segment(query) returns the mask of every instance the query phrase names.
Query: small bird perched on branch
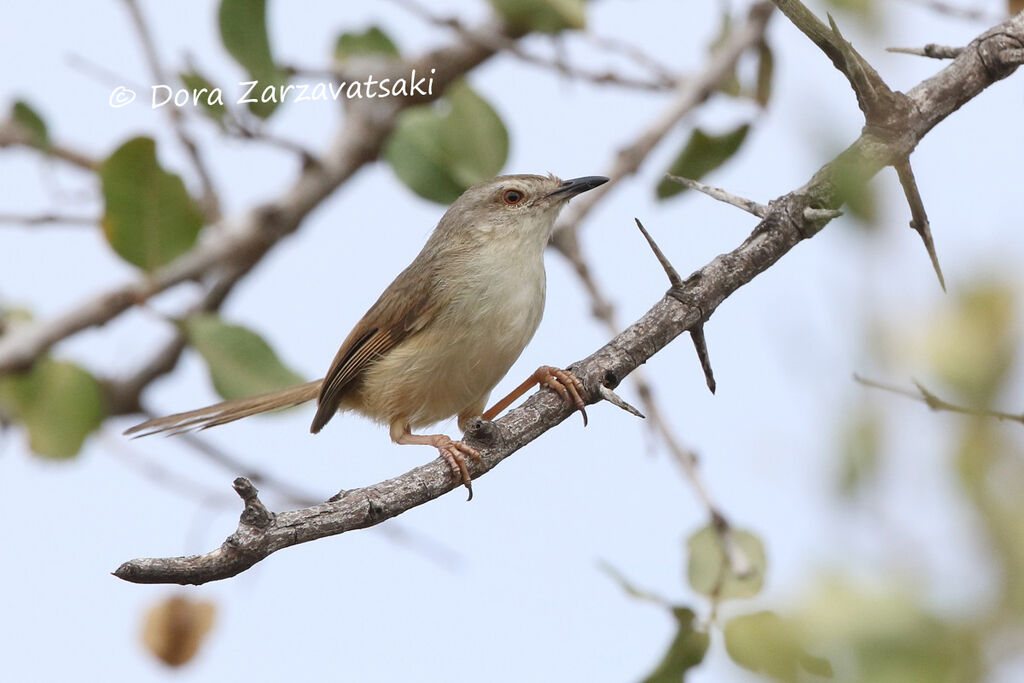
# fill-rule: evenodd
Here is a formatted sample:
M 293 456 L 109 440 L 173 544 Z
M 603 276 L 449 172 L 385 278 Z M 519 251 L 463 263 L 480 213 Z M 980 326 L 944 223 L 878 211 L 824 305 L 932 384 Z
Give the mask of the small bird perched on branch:
M 568 372 L 545 365 L 492 409 L 484 411 L 490 392 L 515 362 L 537 329 L 543 313 L 546 285 L 543 254 L 560 210 L 572 197 L 606 183 L 607 177 L 591 176 L 563 181 L 552 175 L 507 175 L 470 187 L 450 206 L 414 261 L 391 283 L 345 339 L 323 379 L 250 398 L 238 399 L 141 423 L 125 432 L 137 436 L 208 428 L 260 413 L 294 406 L 316 398 L 319 403 L 310 430 L 317 434 L 338 411 L 354 411 L 389 426 L 391 438 L 395 443 L 433 445 L 473 496 L 465 456 L 480 458 L 475 448 L 441 434 L 418 435 L 411 432 L 455 415 L 463 432 L 472 417 L 491 419 L 534 385 L 550 386 L 586 416 L 580 381 Z

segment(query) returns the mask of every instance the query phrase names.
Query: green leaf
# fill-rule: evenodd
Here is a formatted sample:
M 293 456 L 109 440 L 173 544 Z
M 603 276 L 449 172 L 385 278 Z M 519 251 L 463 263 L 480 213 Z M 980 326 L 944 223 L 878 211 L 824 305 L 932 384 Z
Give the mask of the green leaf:
M 568 29 L 583 29 L 585 25 L 585 9 L 584 0 L 490 0 L 492 6 L 502 19 L 513 29 L 525 32 L 534 31 L 546 33 L 556 33 Z
M 154 140 L 139 136 L 124 143 L 101 165 L 100 174 L 106 209 L 101 222 L 108 240 L 116 252 L 127 261 L 149 271 L 167 263 L 190 249 L 195 242 L 203 222 L 201 212 L 188 194 L 180 177 L 164 170 L 157 161 Z
M 277 87 L 286 84 L 287 76 L 274 62 L 271 51 L 266 22 L 266 0 L 222 0 L 219 9 L 219 23 L 221 38 L 226 49 L 246 70 L 251 78 L 260 82 L 249 97 L 260 98 L 260 93 L 268 86 Z M 262 118 L 268 118 L 276 108 L 278 103 L 273 101 L 248 103 L 251 112 Z
M 766 107 L 771 97 L 773 86 L 774 62 L 773 52 L 767 42 L 762 41 L 758 47 L 758 65 L 755 90 L 754 95 L 754 100 L 762 107 Z
M 376 56 L 398 58 L 400 53 L 396 45 L 386 33 L 376 26 L 372 26 L 361 32 L 347 32 L 340 34 L 335 44 L 334 57 L 337 62 L 342 63 L 354 56 Z
M 496 112 L 464 82 L 451 85 L 441 103 L 411 108 L 401 115 L 384 151 L 384 155 L 401 181 L 420 196 L 442 204 L 451 203 L 471 185 L 494 176 L 501 170 L 507 158 L 509 143 L 507 130 Z
M 22 100 L 17 100 L 12 107 L 11 118 L 29 134 L 29 144 L 35 147 L 44 149 L 49 147 L 50 143 L 48 130 L 44 120 L 32 107 Z
M 762 587 L 766 568 L 766 558 L 761 541 L 752 533 L 734 528 L 730 529 L 729 538 L 733 546 L 731 554 L 727 554 L 719 535 L 712 525 L 707 525 L 688 538 L 688 579 L 692 588 L 699 593 L 721 599 L 748 598 L 757 594 Z
M 210 96 L 216 88 L 210 81 L 196 71 L 179 72 L 179 77 L 185 87 L 197 95 L 198 101 L 202 108 L 202 112 L 220 124 L 227 112 L 223 97 L 214 98 Z
M 819 676 L 832 677 L 832 668 L 827 660 L 811 656 L 804 650 L 799 629 L 795 623 L 784 619 L 772 612 L 761 611 L 754 613 L 735 617 L 727 622 L 723 630 L 728 654 L 737 664 L 757 673 L 762 673 L 781 681 L 797 681 L 799 669 Z
M 202 314 L 191 316 L 184 321 L 184 330 L 190 342 L 206 361 L 216 391 L 225 399 L 242 398 L 261 394 L 299 384 L 306 380 L 285 366 L 267 343 L 257 334 L 240 326 L 227 324 L 215 315 Z
M 47 458 L 66 459 L 73 457 L 79 452 L 87 436 L 99 427 L 105 416 L 103 397 L 98 383 L 92 375 L 77 365 L 46 357 L 39 360 L 27 374 L 0 377 L 0 407 L 24 425 L 29 435 L 29 446 L 34 453 Z
M 694 611 L 684 607 L 675 607 L 672 611 L 678 625 L 678 630 L 668 650 L 659 664 L 651 674 L 644 679 L 644 683 L 678 683 L 685 680 L 686 671 L 702 663 L 710 641 L 709 634 L 694 627 Z
M 745 124 L 720 136 L 710 135 L 699 129 L 694 130 L 681 153 L 670 166 L 666 173 L 698 180 L 708 173 L 718 168 L 737 152 L 748 134 L 749 124 Z M 657 198 L 664 199 L 683 192 L 687 187 L 663 177 L 657 188 Z

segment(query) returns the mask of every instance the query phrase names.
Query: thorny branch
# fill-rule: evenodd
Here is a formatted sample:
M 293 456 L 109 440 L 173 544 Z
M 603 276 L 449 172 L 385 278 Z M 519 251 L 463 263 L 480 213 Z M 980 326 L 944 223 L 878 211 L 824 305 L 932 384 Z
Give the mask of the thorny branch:
M 851 185 L 838 179 L 855 178 L 858 185 L 865 183 L 881 169 L 905 159 L 933 127 L 993 83 L 1011 74 L 1016 65 L 998 62 L 998 56 L 1008 48 L 1024 44 L 1024 12 L 981 35 L 950 65 L 905 94 L 910 107 L 898 124 L 898 135 L 879 136 L 871 127 L 835 159 L 820 169 L 806 184 L 770 203 L 768 213 L 744 242 L 730 252 L 718 256 L 661 299 L 649 311 L 604 346 L 570 367 L 583 383 L 590 403 L 598 400 L 600 384 L 614 386 L 682 333 L 703 323 L 733 292 L 773 265 L 792 248 L 822 230 L 826 222 L 808 220 L 805 208 L 836 209 L 843 204 Z M 235 489 L 246 504 L 237 530 L 218 548 L 204 555 L 131 560 L 114 572 L 123 579 L 144 583 L 201 583 L 233 576 L 284 547 L 380 523 L 448 492 L 462 484 L 440 458 L 382 483 L 344 492 L 322 505 L 274 514 L 260 503 L 255 488 L 245 479 L 236 480 Z M 572 411 L 553 392 L 539 392 L 497 422 L 475 421 L 466 432 L 466 441 L 481 452 L 481 462 L 470 462 L 471 475 L 478 477 L 570 415 Z

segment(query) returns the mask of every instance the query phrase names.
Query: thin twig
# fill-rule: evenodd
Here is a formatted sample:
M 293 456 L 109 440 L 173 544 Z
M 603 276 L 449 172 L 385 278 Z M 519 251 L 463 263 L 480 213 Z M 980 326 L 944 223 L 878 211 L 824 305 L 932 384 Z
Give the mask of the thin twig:
M 997 419 L 1001 421 L 1012 421 L 1024 424 L 1024 413 L 1017 414 L 984 408 L 979 408 L 954 404 L 940 398 L 915 380 L 916 392 L 896 385 L 884 383 L 866 378 L 858 374 L 854 374 L 853 379 L 864 386 L 879 389 L 925 403 L 932 411 L 946 411 L 971 416 L 987 417 Z
M 471 30 L 460 20 L 456 17 L 438 15 L 414 0 L 391 0 L 396 4 L 429 23 L 454 30 L 462 36 L 496 51 L 502 51 L 512 55 L 525 63 L 552 70 L 566 77 L 601 85 L 611 85 L 642 90 L 659 91 L 671 90 L 678 82 L 678 78 L 651 80 L 635 78 L 609 71 L 597 71 L 585 69 L 571 64 L 561 56 L 547 59 L 524 50 L 513 37 L 498 33 L 484 34 Z
M 667 179 L 703 193 L 719 201 L 729 204 L 761 218 L 767 215 L 768 207 L 749 199 L 744 198 L 717 187 L 704 184 L 696 180 L 670 174 L 666 174 Z
M 12 214 L 0 213 L 0 224 L 34 226 L 53 224 L 59 227 L 72 226 L 76 227 L 85 226 L 95 226 L 99 224 L 99 218 L 91 216 L 65 215 L 50 213 L 31 215 Z
M 891 53 L 906 54 L 939 59 L 953 59 L 959 56 L 962 52 L 964 48 L 960 47 L 945 46 L 936 44 L 927 44 L 922 48 L 890 47 L 885 50 Z
M 184 148 L 200 181 L 202 192 L 200 204 L 208 221 L 215 222 L 220 218 L 219 197 L 214 187 L 212 179 L 195 142 L 185 128 L 183 115 L 177 106 L 164 107 L 175 135 Z M 152 76 L 156 84 L 169 84 L 168 78 L 159 58 L 152 35 L 136 0 L 123 0 L 129 13 L 139 39 Z
M 775 9 L 771 2 L 760 1 L 750 7 L 746 22 L 732 31 L 726 39 L 714 48 L 703 70 L 679 84 L 670 103 L 645 131 L 628 146 L 620 150 L 610 168 L 603 174 L 609 178 L 608 182 L 576 198 L 563 213 L 554 233 L 553 244 L 563 253 L 574 248 L 577 240 L 565 233 L 575 233 L 583 220 L 598 202 L 624 179 L 636 172 L 653 150 L 676 125 L 684 117 L 714 94 L 722 83 L 733 74 L 734 67 L 742 54 L 763 41 L 768 22 Z

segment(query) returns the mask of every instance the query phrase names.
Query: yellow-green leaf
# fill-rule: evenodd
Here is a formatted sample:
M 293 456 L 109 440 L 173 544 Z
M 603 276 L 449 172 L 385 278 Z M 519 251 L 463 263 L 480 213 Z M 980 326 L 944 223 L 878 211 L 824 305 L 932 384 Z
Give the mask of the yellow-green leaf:
M 832 668 L 827 660 L 812 656 L 805 651 L 798 626 L 793 622 L 782 618 L 773 612 L 761 611 L 752 614 L 737 616 L 727 622 L 723 630 L 727 652 L 736 663 L 752 671 L 765 674 L 779 681 L 796 681 L 800 677 L 798 672 L 802 669 L 817 676 L 832 677 Z
M 694 130 L 680 154 L 670 166 L 667 173 L 691 179 L 698 180 L 708 173 L 718 168 L 737 152 L 745 139 L 749 130 L 749 124 L 744 124 L 722 135 L 710 135 L 699 129 Z M 687 187 L 664 177 L 657 187 L 657 195 L 660 200 L 682 193 Z
M 79 366 L 45 357 L 39 360 L 27 374 L 0 377 L 0 407 L 24 426 L 28 433 L 30 449 L 39 456 L 57 459 L 71 458 L 78 453 L 87 436 L 98 428 L 106 415 L 99 385 L 93 376 Z
M 246 70 L 251 78 L 260 82 L 248 97 L 259 99 L 265 87 L 276 87 L 286 84 L 287 76 L 275 63 L 272 56 L 266 21 L 266 0 L 221 0 L 219 11 L 219 25 L 222 42 L 228 51 Z M 253 113 L 262 118 L 270 116 L 278 105 L 276 101 L 259 101 L 247 104 Z
M 304 382 L 302 377 L 288 368 L 282 363 L 268 343 L 255 333 L 243 327 L 226 323 L 214 315 L 202 314 L 188 317 L 184 323 L 184 329 L 189 340 L 206 361 L 215 389 L 225 399 L 241 398 L 266 393 Z
M 719 533 L 709 524 L 688 538 L 688 563 L 687 572 L 690 585 L 697 592 L 722 599 L 752 597 L 759 592 L 763 584 L 766 566 L 766 559 L 761 541 L 752 533 L 734 528 L 730 530 L 727 537 L 732 547 L 725 547 Z
M 386 33 L 376 26 L 372 26 L 361 32 L 343 32 L 337 39 L 334 52 L 335 61 L 341 63 L 352 57 L 361 56 L 399 57 L 400 53 L 396 45 Z
M 675 607 L 672 611 L 677 623 L 677 632 L 668 650 L 655 670 L 644 679 L 644 683 L 679 683 L 684 680 L 687 671 L 701 663 L 709 645 L 709 635 L 704 631 L 697 629 L 694 624 L 695 616 L 693 611 L 684 607 Z
M 555 33 L 568 29 L 583 29 L 585 25 L 585 9 L 584 0 L 490 0 L 492 7 L 512 29 L 525 32 L 534 31 L 546 33 Z
M 102 164 L 100 170 L 105 206 L 102 223 L 107 239 L 116 252 L 127 261 L 146 270 L 152 270 L 169 262 L 193 246 L 203 222 L 201 212 L 187 192 L 181 178 L 164 170 L 157 161 L 154 140 L 139 136 L 123 144 Z
M 29 144 L 39 148 L 48 148 L 50 143 L 48 130 L 44 120 L 32 107 L 22 100 L 18 100 L 12 105 L 11 118 L 29 134 Z
M 384 155 L 401 181 L 422 197 L 443 204 L 452 203 L 466 188 L 499 173 L 507 158 L 509 143 L 507 130 L 496 112 L 464 82 L 451 85 L 440 103 L 411 108 L 402 114 L 384 150 Z

